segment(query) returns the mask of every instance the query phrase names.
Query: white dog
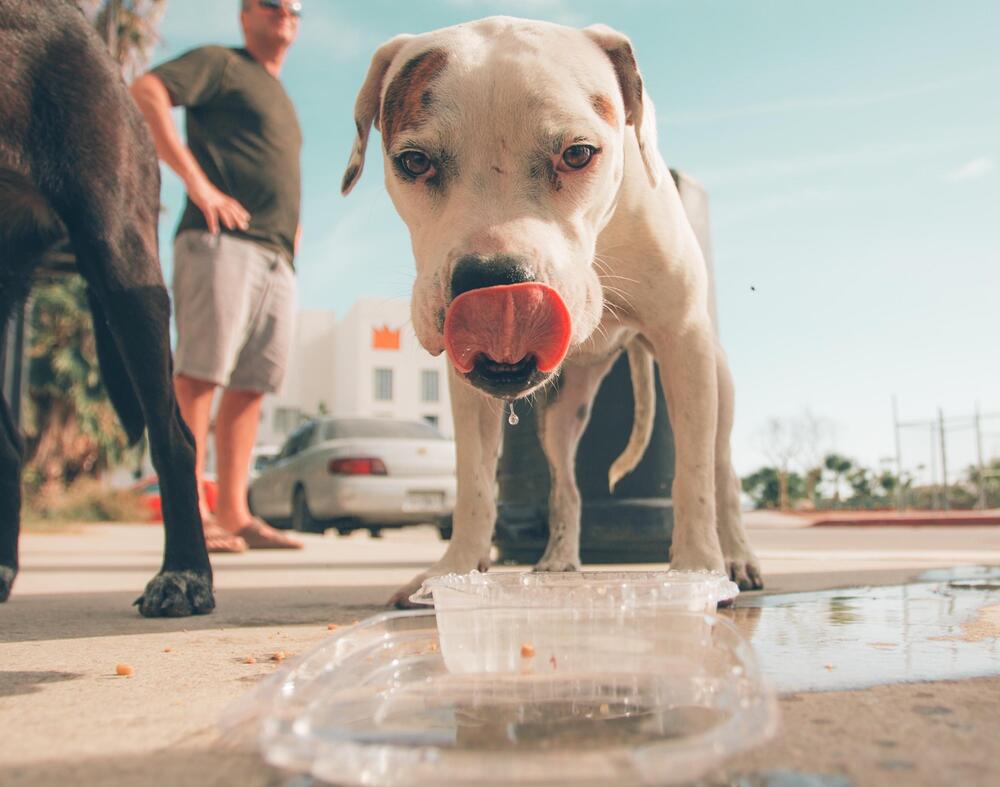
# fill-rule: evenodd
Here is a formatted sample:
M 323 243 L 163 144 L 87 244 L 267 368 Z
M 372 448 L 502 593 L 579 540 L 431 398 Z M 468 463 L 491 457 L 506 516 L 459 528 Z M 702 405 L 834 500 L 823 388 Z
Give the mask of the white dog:
M 378 48 L 356 102 L 357 139 L 341 187 L 346 195 L 361 175 L 371 125 L 381 130 L 387 190 L 411 234 L 417 272 L 412 301 L 413 324 L 421 344 L 433 355 L 448 351 L 457 448 L 458 488 L 452 539 L 443 558 L 392 597 L 400 605 L 429 576 L 487 568 L 496 513 L 494 487 L 504 403 L 528 395 L 560 374 L 539 418 L 541 441 L 550 466 L 549 544 L 536 570 L 561 571 L 579 569 L 580 499 L 574 476 L 574 456 L 598 386 L 621 351 L 628 350 L 637 396 L 635 424 L 628 448 L 612 469 L 611 486 L 638 463 L 648 441 L 652 415 L 652 352 L 659 362 L 676 449 L 672 567 L 726 571 L 743 588 L 761 588 L 760 568 L 747 542 L 740 518 L 738 481 L 729 461 L 734 388 L 710 319 L 707 269 L 674 183 L 658 151 L 654 112 L 626 36 L 602 25 L 580 30 L 542 22 L 496 17 L 416 36 L 400 35 Z

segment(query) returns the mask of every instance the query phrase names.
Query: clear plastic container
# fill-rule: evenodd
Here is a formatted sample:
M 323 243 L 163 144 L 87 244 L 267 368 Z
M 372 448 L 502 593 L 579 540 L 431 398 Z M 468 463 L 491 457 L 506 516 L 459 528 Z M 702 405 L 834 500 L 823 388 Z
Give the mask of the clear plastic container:
M 665 785 L 694 780 L 727 758 L 773 736 L 777 723 L 775 697 L 762 681 L 753 650 L 727 620 L 700 613 L 660 611 L 655 617 L 627 619 L 600 611 L 556 609 L 500 610 L 386 613 L 342 631 L 262 686 L 253 702 L 262 750 L 268 762 L 339 785 L 377 787 L 524 785 Z M 505 619 L 501 628 L 510 635 L 502 648 L 485 657 L 476 642 L 484 616 Z M 508 623 L 532 619 L 550 632 L 544 641 L 528 641 L 535 633 Z
M 467 574 L 450 574 L 426 580 L 419 591 L 410 597 L 412 603 L 433 604 L 436 610 L 500 607 L 553 608 L 557 607 L 596 610 L 618 610 L 663 609 L 713 613 L 720 602 L 729 602 L 738 595 L 738 587 L 724 575 L 711 572 L 669 571 L 598 571 L 553 573 L 539 572 L 471 572 Z

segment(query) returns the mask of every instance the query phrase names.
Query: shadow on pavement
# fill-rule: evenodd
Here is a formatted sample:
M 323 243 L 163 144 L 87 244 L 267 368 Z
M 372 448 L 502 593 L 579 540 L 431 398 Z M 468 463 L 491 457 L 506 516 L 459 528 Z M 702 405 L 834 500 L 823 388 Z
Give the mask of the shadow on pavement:
M 29 694 L 41 691 L 41 684 L 73 680 L 83 677 L 82 673 L 78 673 L 55 671 L 0 671 L 0 697 L 8 697 L 18 695 Z
M 80 758 L 72 761 L 58 760 L 6 768 L 3 781 L 5 787 L 55 785 L 100 785 L 104 787 L 161 787 L 165 785 L 196 784 L 200 787 L 220 787 L 238 784 L 242 787 L 293 787 L 304 782 L 289 774 L 267 766 L 256 754 L 217 748 L 201 750 L 177 746 L 143 755 L 120 755 L 104 758 Z
M 20 642 L 227 628 L 282 626 L 305 624 L 348 623 L 385 610 L 385 603 L 396 587 L 387 585 L 355 587 L 271 587 L 264 589 L 227 589 L 216 592 L 217 609 L 209 615 L 167 619 L 148 619 L 141 617 L 132 604 L 138 592 L 114 592 L 13 596 L 0 609 L 0 643 Z

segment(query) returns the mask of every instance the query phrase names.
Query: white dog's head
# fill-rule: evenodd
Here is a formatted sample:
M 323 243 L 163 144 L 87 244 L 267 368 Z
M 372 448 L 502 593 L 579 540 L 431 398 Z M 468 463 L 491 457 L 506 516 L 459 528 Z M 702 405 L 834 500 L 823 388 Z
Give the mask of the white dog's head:
M 471 384 L 495 396 L 512 399 L 527 394 L 556 371 L 570 346 L 585 341 L 599 324 L 604 306 L 601 285 L 593 265 L 596 239 L 613 214 L 623 177 L 627 125 L 633 127 L 653 185 L 660 173 L 650 111 L 645 124 L 642 82 L 627 37 L 603 26 L 578 30 L 553 24 L 496 17 L 420 35 L 396 37 L 378 48 L 357 100 L 355 117 L 358 136 L 341 187 L 346 195 L 361 175 L 370 127 L 374 123 L 382 135 L 386 185 L 395 206 L 410 230 L 417 271 L 412 303 L 413 325 L 421 343 L 434 356 L 447 349 L 451 363 Z

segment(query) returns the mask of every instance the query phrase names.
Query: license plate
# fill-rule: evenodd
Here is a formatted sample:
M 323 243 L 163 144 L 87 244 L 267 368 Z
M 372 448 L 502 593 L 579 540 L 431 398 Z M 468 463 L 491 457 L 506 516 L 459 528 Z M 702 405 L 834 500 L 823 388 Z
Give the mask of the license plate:
M 444 492 L 411 492 L 407 494 L 403 504 L 404 511 L 412 512 L 419 511 L 436 511 L 442 508 L 444 501 Z

